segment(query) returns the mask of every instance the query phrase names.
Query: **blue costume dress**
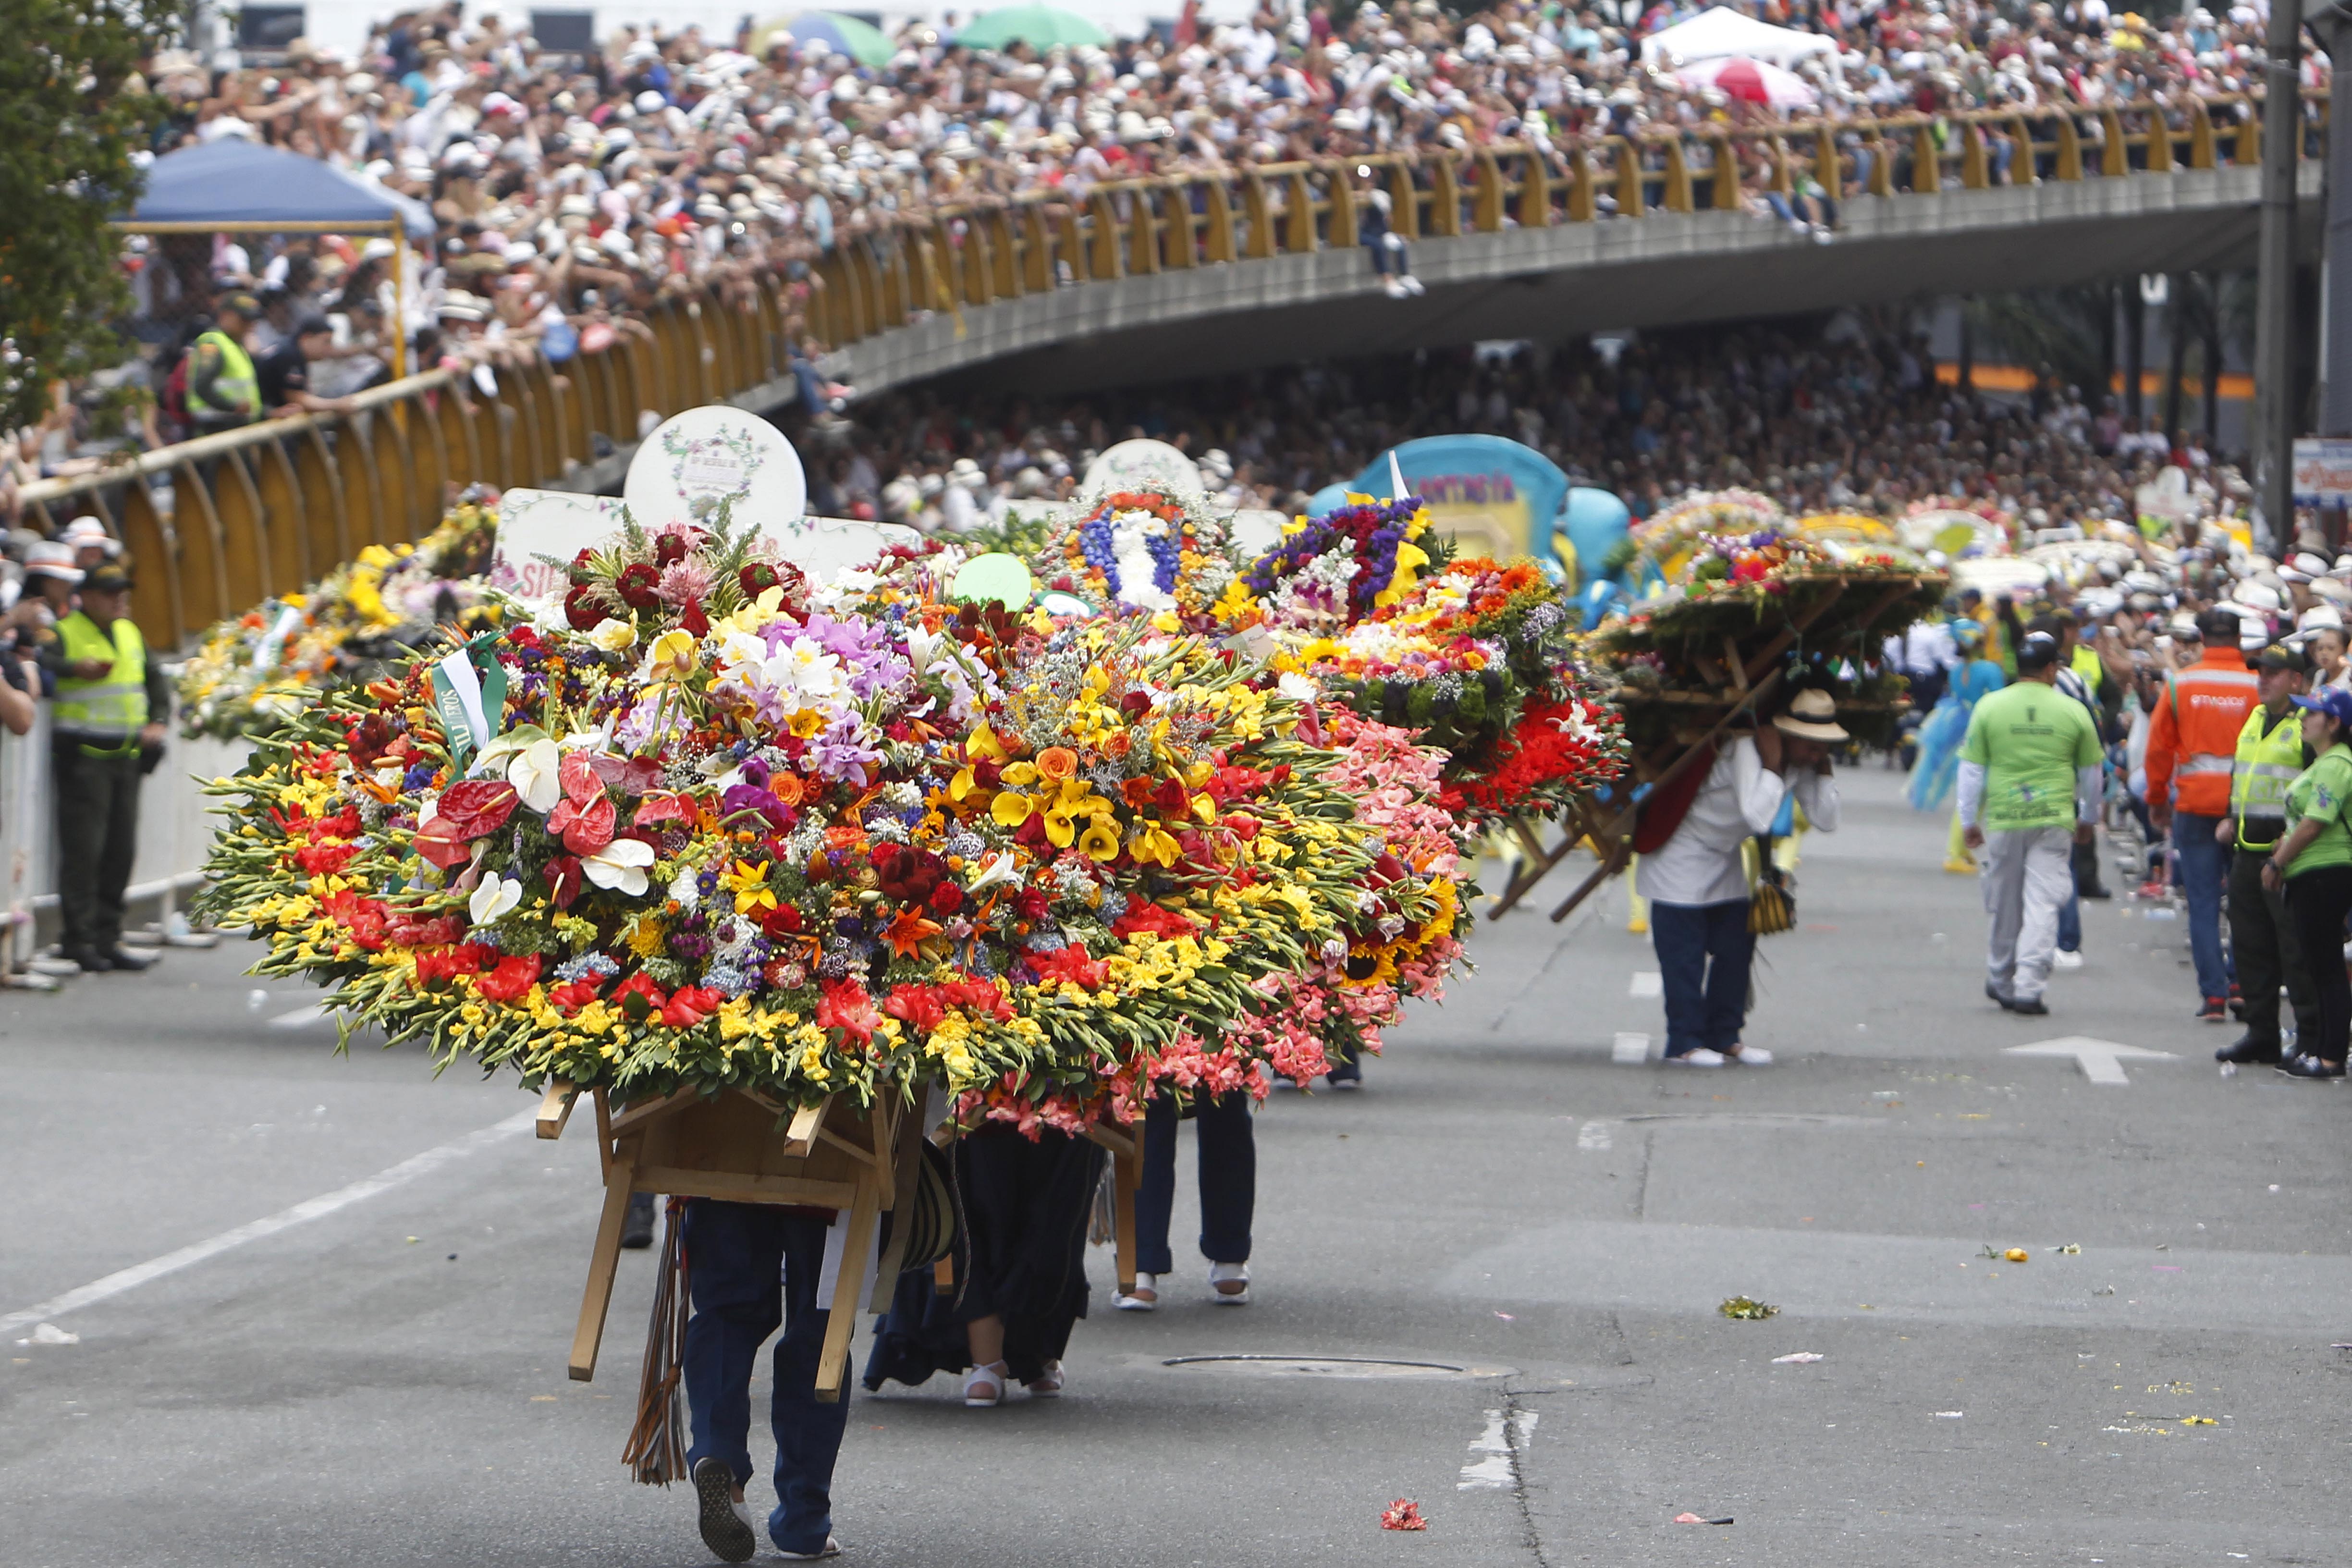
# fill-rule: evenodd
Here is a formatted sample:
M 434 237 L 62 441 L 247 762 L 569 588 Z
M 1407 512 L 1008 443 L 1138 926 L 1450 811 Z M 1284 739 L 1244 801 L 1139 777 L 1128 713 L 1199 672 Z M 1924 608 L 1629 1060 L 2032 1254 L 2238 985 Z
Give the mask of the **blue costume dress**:
M 1929 812 L 1944 808 L 1957 778 L 1958 755 L 1976 702 L 2006 684 L 2002 668 L 1996 661 L 1974 656 L 1956 671 L 1948 691 L 1921 726 L 1918 738 L 1918 756 L 1907 788 L 1913 806 Z

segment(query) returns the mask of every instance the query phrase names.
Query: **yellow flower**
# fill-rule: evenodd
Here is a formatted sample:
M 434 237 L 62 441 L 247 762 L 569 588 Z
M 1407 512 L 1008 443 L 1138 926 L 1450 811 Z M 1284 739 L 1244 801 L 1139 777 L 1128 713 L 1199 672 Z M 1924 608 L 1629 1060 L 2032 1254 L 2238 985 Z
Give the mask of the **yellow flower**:
M 1011 791 L 997 794 L 991 804 L 991 816 L 995 822 L 1008 829 L 1018 828 L 1028 819 L 1035 805 L 1030 796 Z
M 770 863 L 761 861 L 756 867 L 746 861 L 736 860 L 732 871 L 722 874 L 719 879 L 721 887 L 734 893 L 736 913 L 745 914 L 759 909 L 773 909 L 777 907 L 774 893 L 765 885 Z
M 663 634 L 653 642 L 647 653 L 650 678 L 657 681 L 682 679 L 694 672 L 698 666 L 697 641 L 693 634 L 683 629 L 673 629 Z
M 965 739 L 964 749 L 967 759 L 975 761 L 983 759 L 1003 762 L 1007 761 L 1008 754 L 990 726 L 983 721 Z
M 1181 847 L 1177 840 L 1156 824 L 1139 824 L 1129 841 L 1129 852 L 1139 863 L 1149 862 L 1158 864 L 1164 868 L 1172 867 L 1181 853 Z
M 1024 761 L 1012 763 L 1003 767 L 1001 773 L 1002 779 L 1007 784 L 1014 786 L 1026 786 L 1037 783 L 1041 776 L 1039 770 L 1033 763 Z
M 1097 862 L 1108 862 L 1118 856 L 1120 846 L 1118 835 L 1107 821 L 1097 816 L 1078 841 L 1080 850 Z

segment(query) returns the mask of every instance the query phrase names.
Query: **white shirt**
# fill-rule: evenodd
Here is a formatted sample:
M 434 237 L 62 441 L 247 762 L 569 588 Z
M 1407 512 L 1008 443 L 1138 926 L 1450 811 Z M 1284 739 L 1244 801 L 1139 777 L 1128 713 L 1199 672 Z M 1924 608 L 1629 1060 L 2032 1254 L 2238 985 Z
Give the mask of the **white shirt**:
M 1637 878 L 1638 892 L 1656 903 L 1700 907 L 1748 899 L 1748 886 L 1740 850 L 1744 840 L 1770 830 L 1785 794 L 1793 789 L 1811 826 L 1824 832 L 1834 831 L 1839 820 L 1839 798 L 1833 776 L 1807 772 L 1791 784 L 1763 767 L 1752 737 L 1742 734 L 1726 743 L 1679 826 L 1660 849 L 1641 858 Z

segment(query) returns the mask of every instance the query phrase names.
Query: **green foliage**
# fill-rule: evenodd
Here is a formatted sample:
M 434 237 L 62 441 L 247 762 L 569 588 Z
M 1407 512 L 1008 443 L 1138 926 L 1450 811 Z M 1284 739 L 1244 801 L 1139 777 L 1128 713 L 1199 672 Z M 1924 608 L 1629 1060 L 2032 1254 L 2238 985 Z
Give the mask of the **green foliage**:
M 0 0 L 0 425 L 37 422 L 46 411 L 48 383 L 106 367 L 121 357 L 112 323 L 129 310 L 128 286 L 116 265 L 119 240 L 109 223 L 128 213 L 142 184 L 131 154 L 143 145 L 162 107 L 152 95 L 124 90 L 145 54 L 172 44 L 180 26 L 176 16 L 127 0 Z

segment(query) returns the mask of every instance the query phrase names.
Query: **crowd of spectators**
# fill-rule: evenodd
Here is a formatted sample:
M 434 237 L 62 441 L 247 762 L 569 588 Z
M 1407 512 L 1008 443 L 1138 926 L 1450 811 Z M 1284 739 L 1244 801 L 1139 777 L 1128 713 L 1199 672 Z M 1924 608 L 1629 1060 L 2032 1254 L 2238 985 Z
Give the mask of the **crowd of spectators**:
M 816 261 L 848 236 L 928 207 L 1042 191 L 1075 199 L 1119 176 L 1406 150 L 1442 153 L 1508 140 L 1557 147 L 1572 138 L 1755 122 L 1781 115 L 1644 55 L 1643 41 L 1691 11 L 1627 0 L 1573 6 L 1510 0 L 1455 16 L 1429 0 L 1353 7 L 1313 2 L 1295 11 L 1260 10 L 1244 25 L 1180 24 L 1103 47 L 958 48 L 951 26 L 906 25 L 874 65 L 774 30 L 721 39 L 626 29 L 587 56 L 558 55 L 458 4 L 394 15 L 353 55 L 296 41 L 281 60 L 230 68 L 182 50 L 154 56 L 145 80 L 168 104 L 152 153 L 239 136 L 319 158 L 429 205 L 439 230 L 430 250 L 395 267 L 392 241 L 300 237 L 133 239 L 130 255 L 143 353 L 118 373 L 59 393 L 52 418 L 13 437 L 0 465 L 16 476 L 68 474 L 129 442 L 162 443 L 251 416 L 333 405 L 405 365 L 481 367 L 537 349 L 559 361 L 625 331 L 664 289 L 782 275 L 804 304 Z M 2003 7 L 1971 0 L 1762 2 L 1760 19 L 1826 36 L 1836 47 L 1790 62 L 1819 114 L 1835 120 L 2003 106 L 2038 113 L 2156 100 L 2177 119 L 2187 97 L 2239 94 L 2258 71 L 2263 12 L 2246 5 L 2152 22 L 2094 0 Z M 238 296 L 253 306 L 245 351 L 278 369 L 230 410 L 187 402 L 194 336 Z M 1866 153 L 1853 149 L 1833 188 L 1742 189 L 1754 212 L 1828 231 L 1838 202 L 1867 179 Z M 787 324 L 803 404 L 814 410 L 847 395 L 814 370 L 825 346 L 798 315 Z M 2013 147 L 1994 135 L 1995 178 L 2011 178 Z M 143 410 L 119 436 L 102 412 L 119 405 Z

